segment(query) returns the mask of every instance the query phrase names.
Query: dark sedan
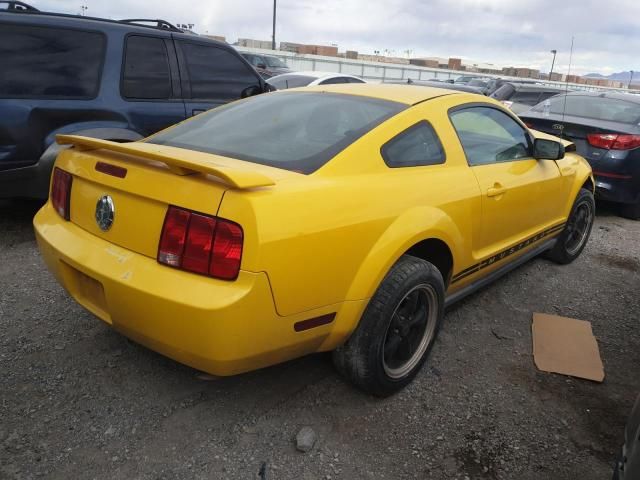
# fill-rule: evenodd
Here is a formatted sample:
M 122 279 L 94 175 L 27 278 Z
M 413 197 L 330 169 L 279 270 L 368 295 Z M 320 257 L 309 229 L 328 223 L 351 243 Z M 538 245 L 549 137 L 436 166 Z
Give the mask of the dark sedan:
M 640 97 L 628 94 L 592 92 L 575 92 L 555 96 L 537 105 L 528 111 L 519 114 L 523 121 L 531 128 L 556 135 L 571 141 L 575 144 L 579 153 L 588 160 L 592 167 L 596 182 L 596 193 L 599 198 L 620 203 L 622 207 L 622 215 L 636 220 L 640 219 Z
M 625 429 L 625 440 L 619 460 L 616 464 L 613 477 L 614 480 L 638 480 L 640 477 L 640 396 L 638 396 Z

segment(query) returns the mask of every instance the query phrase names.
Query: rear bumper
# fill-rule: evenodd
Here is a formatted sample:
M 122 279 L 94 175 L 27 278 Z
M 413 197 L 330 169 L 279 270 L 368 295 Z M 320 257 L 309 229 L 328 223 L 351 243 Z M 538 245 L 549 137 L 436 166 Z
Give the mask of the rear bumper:
M 603 175 L 599 175 L 596 170 L 594 174 L 596 193 L 596 197 L 609 201 L 623 203 L 637 203 L 640 199 L 640 178 L 619 178 Z
M 317 351 L 335 348 L 344 338 L 338 327 L 361 312 L 361 301 L 332 305 L 289 317 L 281 317 L 276 312 L 267 274 L 242 271 L 235 282 L 227 282 L 176 270 L 159 264 L 153 259 L 116 246 L 87 232 L 70 222 L 62 221 L 48 202 L 38 213 L 34 220 L 37 241 L 45 262 L 56 278 L 76 301 L 117 330 L 134 340 L 177 361 L 216 375 L 230 375 L 267 366 Z M 330 324 L 299 332 L 294 331 L 295 322 L 336 312 L 336 319 Z

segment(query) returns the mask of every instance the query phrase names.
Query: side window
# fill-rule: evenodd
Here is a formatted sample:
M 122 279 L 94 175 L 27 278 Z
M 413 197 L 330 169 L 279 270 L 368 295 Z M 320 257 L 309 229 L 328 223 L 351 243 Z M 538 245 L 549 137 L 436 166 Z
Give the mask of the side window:
M 524 129 L 513 119 L 505 113 L 495 108 L 483 107 L 470 107 L 450 112 L 450 119 L 458 135 L 468 161 L 471 166 L 511 161 L 531 156 L 529 139 Z
M 89 99 L 95 97 L 98 93 L 106 43 L 105 37 L 101 33 L 57 28 L 14 25 L 2 23 L 0 27 L 0 97 Z
M 391 168 L 400 167 L 423 166 L 441 164 L 445 162 L 445 154 L 439 138 L 429 123 L 425 121 L 421 121 L 399 134 L 384 145 L 381 150 L 381 153 L 385 162 Z
M 228 101 L 240 98 L 243 91 L 248 87 L 260 84 L 254 71 L 250 70 L 242 61 L 231 52 L 223 48 L 186 42 L 180 42 L 190 81 L 191 99 L 216 100 Z
M 121 90 L 122 96 L 131 99 L 167 99 L 171 97 L 171 84 L 170 71 L 167 50 L 163 39 L 156 37 L 138 36 L 127 36 L 125 51 L 125 57 Z
M 348 83 L 347 79 L 344 77 L 334 77 L 322 81 L 319 83 L 320 85 L 337 84 L 341 84 Z
M 347 83 L 365 83 L 364 80 L 357 78 L 345 77 Z

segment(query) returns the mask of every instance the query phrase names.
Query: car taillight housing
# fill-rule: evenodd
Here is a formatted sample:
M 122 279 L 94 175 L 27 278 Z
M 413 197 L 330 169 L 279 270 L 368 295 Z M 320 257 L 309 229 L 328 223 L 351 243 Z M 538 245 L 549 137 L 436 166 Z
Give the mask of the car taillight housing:
M 640 135 L 622 134 L 614 134 L 596 133 L 594 134 L 588 134 L 587 137 L 589 144 L 595 147 L 610 150 L 631 150 L 640 147 Z
M 191 272 L 226 280 L 235 280 L 239 274 L 243 245 L 243 230 L 238 224 L 224 219 L 186 210 L 178 207 L 170 206 L 166 214 L 158 251 L 157 259 L 159 263 Z
M 70 198 L 72 182 L 72 175 L 65 171 L 55 167 L 53 173 L 51 192 L 51 201 L 54 208 L 60 216 L 66 220 L 70 220 Z

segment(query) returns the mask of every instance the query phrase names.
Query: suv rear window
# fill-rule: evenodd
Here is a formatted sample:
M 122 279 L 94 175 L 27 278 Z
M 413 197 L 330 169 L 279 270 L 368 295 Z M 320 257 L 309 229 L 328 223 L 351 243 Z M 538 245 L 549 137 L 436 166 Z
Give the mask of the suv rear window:
M 361 96 L 310 92 L 281 92 L 262 95 L 216 108 L 149 138 L 150 143 L 165 145 L 216 154 L 303 173 L 311 173 L 326 163 L 337 154 L 360 137 L 388 118 L 407 108 L 405 104 Z
M 102 33 L 66 29 L 2 24 L 0 28 L 0 97 L 91 99 L 97 95 L 105 52 L 106 40 Z

